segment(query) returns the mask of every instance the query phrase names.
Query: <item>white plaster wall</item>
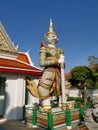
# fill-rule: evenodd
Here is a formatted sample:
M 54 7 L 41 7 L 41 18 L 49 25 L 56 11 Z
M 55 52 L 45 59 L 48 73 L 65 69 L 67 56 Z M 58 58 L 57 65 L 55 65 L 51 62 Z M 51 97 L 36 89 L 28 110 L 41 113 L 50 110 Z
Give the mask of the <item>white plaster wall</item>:
M 10 73 L 11 74 L 3 73 L 5 74 L 1 74 L 5 77 L 6 77 L 7 81 L 6 79 L 6 96 L 5 107 L 5 111 L 4 118 L 9 119 L 7 120 L 12 119 L 22 119 L 23 110 L 23 106 L 25 102 L 25 82 L 24 84 L 25 75 L 22 75 Z
M 72 97 L 81 97 L 81 95 L 79 91 L 79 89 L 75 88 L 71 89 L 69 92 L 69 96 Z
M 6 77 L 7 78 L 6 85 L 7 83 L 6 92 L 7 97 L 6 100 L 6 105 L 5 118 L 9 120 L 10 119 L 22 119 L 23 115 L 23 107 L 25 103 L 25 75 L 17 74 L 11 74 Z
M 26 88 L 25 83 L 25 78 L 28 77 L 33 78 L 37 85 L 38 83 L 38 78 L 36 77 L 33 76 L 35 75 L 25 75 L 21 74 L 7 73 L 0 73 L 1 76 L 6 77 L 7 81 L 6 79 L 6 89 L 5 87 L 6 93 L 5 109 L 4 119 L 5 117 L 7 120 L 14 119 L 22 119 L 23 115 L 23 107 L 25 104 L 25 86 Z M 28 105 L 37 102 L 39 103 L 39 99 L 32 96 L 31 95 L 30 93 L 29 96 Z
M 5 109 L 5 113 L 4 117 L 7 119 L 15 119 L 15 109 L 16 97 L 16 93 L 17 89 L 16 91 L 17 79 L 18 75 L 14 74 L 10 74 L 9 76 L 8 74 L 4 76 L 7 78 L 6 83 L 6 96 Z
M 23 107 L 25 103 L 25 81 L 24 83 L 25 79 L 24 75 L 18 75 L 17 82 L 16 81 L 16 86 L 15 99 L 15 114 L 14 112 L 15 116 L 15 119 L 22 119 L 23 113 Z

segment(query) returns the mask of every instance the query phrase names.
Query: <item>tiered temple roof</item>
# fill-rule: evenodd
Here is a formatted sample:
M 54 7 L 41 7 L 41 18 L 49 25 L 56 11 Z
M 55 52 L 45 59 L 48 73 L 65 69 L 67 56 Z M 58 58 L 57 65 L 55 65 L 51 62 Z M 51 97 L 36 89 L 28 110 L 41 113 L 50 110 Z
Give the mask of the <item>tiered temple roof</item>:
M 15 47 L 13 43 L 7 34 L 2 24 L 0 22 L 0 72 L 5 72 L 20 73 L 30 74 L 41 75 L 42 70 L 41 69 L 34 66 L 32 62 L 28 53 L 29 52 L 24 53 L 22 52 L 18 52 L 18 46 Z

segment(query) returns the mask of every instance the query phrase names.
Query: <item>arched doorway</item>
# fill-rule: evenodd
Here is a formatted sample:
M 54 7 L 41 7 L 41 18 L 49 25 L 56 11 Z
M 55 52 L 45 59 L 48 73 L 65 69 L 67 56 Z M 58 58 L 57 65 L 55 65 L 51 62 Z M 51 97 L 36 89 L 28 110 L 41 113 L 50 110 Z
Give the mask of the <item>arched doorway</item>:
M 5 84 L 6 78 L 1 76 L 0 77 L 0 118 L 2 118 L 3 117 L 5 108 L 4 109 L 5 105 Z

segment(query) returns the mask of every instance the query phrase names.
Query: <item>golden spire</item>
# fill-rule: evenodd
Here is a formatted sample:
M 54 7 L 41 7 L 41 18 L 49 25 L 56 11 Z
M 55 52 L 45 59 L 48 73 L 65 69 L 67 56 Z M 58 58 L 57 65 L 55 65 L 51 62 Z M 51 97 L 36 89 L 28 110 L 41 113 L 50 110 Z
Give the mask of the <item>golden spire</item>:
M 50 17 L 50 22 L 49 31 L 45 34 L 44 35 L 46 39 L 47 42 L 47 39 L 48 35 L 53 34 L 51 35 L 56 35 L 56 34 L 53 30 L 53 23 L 51 18 Z
M 53 23 L 51 17 L 50 20 L 49 32 L 53 32 Z

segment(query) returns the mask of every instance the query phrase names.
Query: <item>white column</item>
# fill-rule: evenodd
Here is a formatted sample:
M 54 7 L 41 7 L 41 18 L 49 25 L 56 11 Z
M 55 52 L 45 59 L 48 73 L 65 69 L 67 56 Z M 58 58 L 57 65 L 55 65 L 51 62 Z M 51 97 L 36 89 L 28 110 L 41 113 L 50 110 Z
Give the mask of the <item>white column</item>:
M 64 66 L 65 65 L 61 64 L 61 85 L 62 97 L 62 107 L 64 108 L 66 104 L 66 100 L 65 87 L 65 77 L 64 70 Z

